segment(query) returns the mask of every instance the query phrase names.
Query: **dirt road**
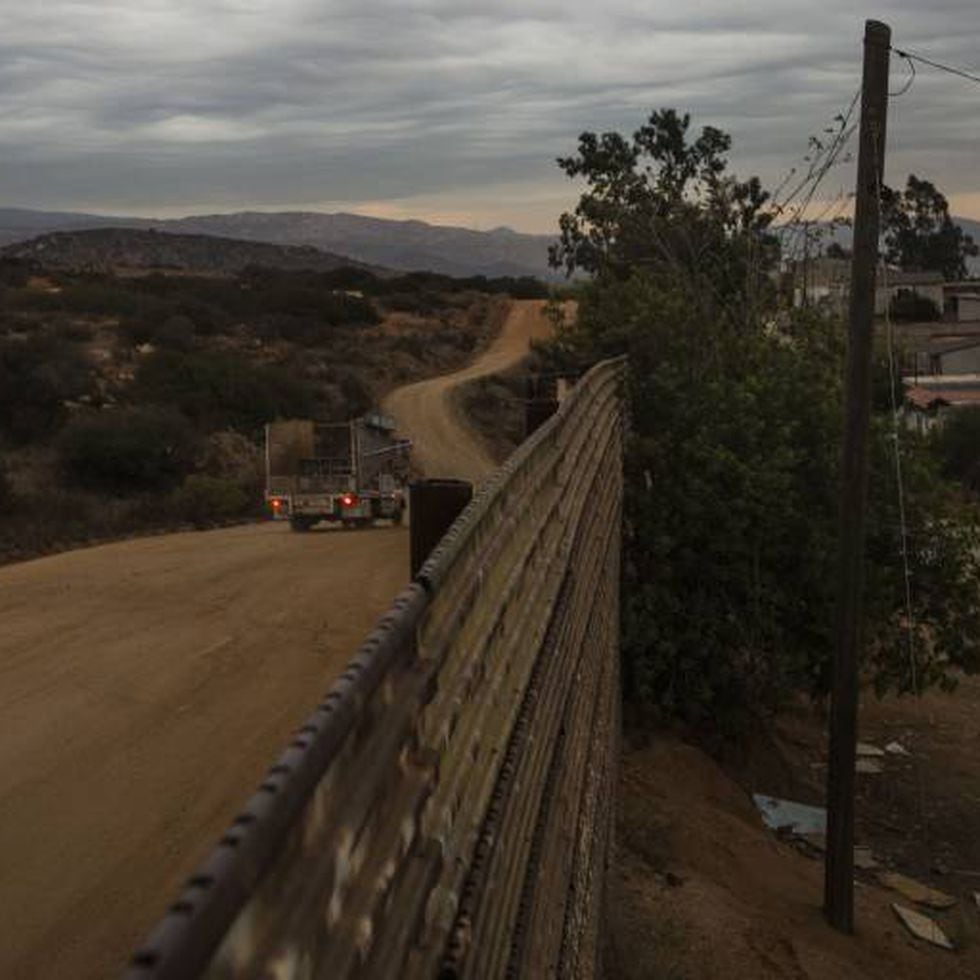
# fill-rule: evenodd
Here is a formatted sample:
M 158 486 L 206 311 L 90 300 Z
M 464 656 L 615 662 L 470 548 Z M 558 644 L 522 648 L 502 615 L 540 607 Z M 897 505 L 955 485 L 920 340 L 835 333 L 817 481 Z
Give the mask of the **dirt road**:
M 21 980 L 83 980 L 114 975 L 259 781 L 261 776 L 407 578 L 407 531 L 393 528 L 293 535 L 284 524 L 263 524 L 208 532 L 177 534 L 106 545 L 0 568 L 0 977 Z M 529 335 L 540 335 L 543 322 L 536 304 L 518 304 L 499 341 L 466 372 L 413 387 L 390 400 L 423 451 L 423 465 L 451 475 L 474 475 L 484 464 L 472 436 L 448 419 L 444 396 L 457 381 L 500 368 L 523 355 Z M 452 470 L 457 453 L 466 467 Z
M 516 301 L 499 336 L 486 353 L 470 366 L 452 374 L 414 384 L 397 390 L 384 403 L 385 410 L 396 418 L 399 431 L 413 439 L 413 457 L 426 476 L 459 478 L 480 482 L 495 466 L 478 436 L 469 430 L 456 409 L 453 393 L 460 385 L 483 375 L 502 371 L 520 361 L 527 353 L 529 339 L 546 337 L 552 326 L 542 312 L 543 304 L 539 301 Z

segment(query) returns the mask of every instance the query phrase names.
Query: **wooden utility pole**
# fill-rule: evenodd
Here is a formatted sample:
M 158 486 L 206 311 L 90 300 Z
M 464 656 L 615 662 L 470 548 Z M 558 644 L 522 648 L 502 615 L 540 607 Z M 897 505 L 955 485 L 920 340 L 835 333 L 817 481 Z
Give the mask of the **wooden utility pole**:
M 833 678 L 827 794 L 828 816 L 825 873 L 825 915 L 832 926 L 843 932 L 853 932 L 853 880 L 854 798 L 858 691 L 858 659 L 862 644 L 862 606 L 867 474 L 867 439 L 869 426 L 874 303 L 879 231 L 880 190 L 883 178 L 890 40 L 890 27 L 869 19 L 865 26 L 859 150 L 854 229 L 845 402 L 845 430 L 842 463 L 839 586 Z

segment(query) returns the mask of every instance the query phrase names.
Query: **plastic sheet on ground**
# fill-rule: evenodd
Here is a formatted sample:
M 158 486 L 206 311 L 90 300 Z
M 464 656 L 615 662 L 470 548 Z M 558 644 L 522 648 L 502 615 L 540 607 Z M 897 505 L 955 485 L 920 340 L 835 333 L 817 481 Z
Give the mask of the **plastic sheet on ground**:
M 913 935 L 939 947 L 949 950 L 956 949 L 953 944 L 938 923 L 923 914 L 896 903 L 892 903 L 892 907 L 896 914 L 906 927 Z
M 878 876 L 879 882 L 886 887 L 898 892 L 908 899 L 918 904 L 937 909 L 947 909 L 958 903 L 956 898 L 938 890 L 925 885 L 915 880 L 897 872 L 884 872 Z
M 877 762 L 870 758 L 858 758 L 855 765 L 855 772 L 862 774 L 879 774 L 883 772 L 882 766 Z
M 826 808 L 780 799 L 762 794 L 753 794 L 753 801 L 760 812 L 764 822 L 770 829 L 776 830 L 787 829 L 796 834 L 826 834 Z

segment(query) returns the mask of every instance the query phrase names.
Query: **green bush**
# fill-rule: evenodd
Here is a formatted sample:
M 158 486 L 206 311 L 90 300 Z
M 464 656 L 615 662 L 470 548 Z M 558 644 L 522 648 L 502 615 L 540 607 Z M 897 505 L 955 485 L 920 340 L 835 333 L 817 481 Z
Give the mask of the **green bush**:
M 941 313 L 934 301 L 909 289 L 899 289 L 895 296 L 891 300 L 889 306 L 889 314 L 892 319 L 899 321 L 913 322 L 920 321 L 937 321 L 941 319 Z
M 56 445 L 61 470 L 69 483 L 83 488 L 121 494 L 143 491 L 163 491 L 173 488 L 193 466 L 199 441 L 186 418 L 171 407 L 141 406 L 87 413 L 72 420 L 59 435 Z
M 176 514 L 198 526 L 242 516 L 254 508 L 249 505 L 254 503 L 240 485 L 230 480 L 201 474 L 194 474 L 187 477 L 181 487 L 173 492 L 172 501 Z
M 13 506 L 15 499 L 15 492 L 9 474 L 9 469 L 6 460 L 0 455 L 0 514 L 6 513 Z
M 944 475 L 960 482 L 970 490 L 980 493 L 980 407 L 971 406 L 954 410 L 947 417 L 942 427 L 933 434 L 933 445 L 938 457 Z
M 75 400 L 92 391 L 92 378 L 87 358 L 79 346 L 43 332 L 35 334 L 26 339 L 10 338 L 0 341 L 0 434 L 18 445 L 46 438 L 54 433 L 67 419 L 66 401 Z
M 161 320 L 154 318 L 128 321 L 122 329 L 132 344 L 152 344 L 158 347 L 176 350 L 188 350 L 197 331 L 195 323 L 188 317 L 182 314 L 173 314 Z
M 25 287 L 31 275 L 36 271 L 35 264 L 27 260 L 7 256 L 0 258 L 0 286 L 19 288 Z
M 189 353 L 161 350 L 146 357 L 139 365 L 130 394 L 133 402 L 174 406 L 203 430 L 232 429 L 253 434 L 258 432 L 263 424 L 278 417 L 312 417 L 315 413 L 315 400 L 310 386 L 281 369 L 256 365 L 234 354 L 218 353 Z

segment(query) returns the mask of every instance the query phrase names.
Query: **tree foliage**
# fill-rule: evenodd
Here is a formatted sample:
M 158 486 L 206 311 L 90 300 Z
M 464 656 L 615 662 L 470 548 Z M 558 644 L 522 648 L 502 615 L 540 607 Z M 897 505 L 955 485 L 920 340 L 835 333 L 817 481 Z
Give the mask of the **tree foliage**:
M 57 446 L 61 468 L 70 484 L 87 489 L 119 494 L 143 491 L 159 491 L 173 488 L 192 467 L 198 446 L 198 438 L 186 418 L 172 408 L 152 406 L 140 406 L 86 413 L 75 417 L 58 436 Z
M 27 338 L 11 337 L 0 340 L 0 436 L 18 444 L 45 439 L 54 434 L 68 417 L 67 403 L 91 392 L 92 385 L 90 366 L 82 349 L 76 344 L 59 337 L 52 332 L 41 332 Z
M 960 482 L 968 489 L 980 495 L 980 407 L 962 407 L 951 413 L 933 437 L 935 451 L 944 475 Z
M 669 110 L 654 114 L 642 145 L 646 158 L 639 173 L 637 145 L 611 135 L 580 138 L 581 157 L 560 163 L 571 176 L 587 173 L 590 184 L 574 214 L 562 217 L 563 240 L 554 256 L 594 275 L 582 289 L 577 320 L 563 324 L 547 355 L 555 368 L 579 367 L 612 354 L 628 354 L 632 431 L 626 455 L 622 644 L 627 695 L 641 709 L 723 724 L 736 722 L 742 712 L 772 706 L 793 692 L 823 693 L 827 688 L 837 573 L 837 529 L 844 336 L 841 324 L 821 311 L 781 311 L 754 280 L 761 270 L 744 258 L 767 234 L 758 182 L 729 178 L 718 152 L 729 142 L 715 131 L 694 146 L 682 142 L 688 121 Z M 869 540 L 866 669 L 880 690 L 912 688 L 904 594 L 903 545 L 912 562 L 917 683 L 949 682 L 956 668 L 980 668 L 980 604 L 977 591 L 978 527 L 961 512 L 922 444 L 904 441 L 906 538 L 901 531 L 890 428 L 880 416 L 875 423 Z M 660 228 L 660 215 L 669 215 L 673 241 L 700 241 L 708 251 L 694 261 L 680 261 L 643 237 L 642 228 Z M 712 194 L 711 187 L 754 187 L 749 215 L 742 194 Z M 707 189 L 680 199 L 677 188 L 695 179 Z M 724 282 L 705 284 L 712 270 L 722 270 Z
M 655 111 L 629 140 L 617 133 L 582 133 L 577 155 L 558 159 L 559 167 L 572 179 L 584 179 L 587 187 L 574 211 L 560 216 L 561 239 L 550 251 L 551 264 L 570 275 L 578 269 L 604 280 L 627 277 L 639 269 L 676 280 L 682 278 L 720 300 L 751 313 L 769 290 L 767 273 L 779 253 L 777 239 L 767 231 L 773 218 L 764 208 L 769 197 L 756 177 L 742 182 L 727 172 L 726 155 L 731 146 L 730 136 L 713 127 L 704 127 L 696 139 L 689 140 L 690 117 L 668 109 Z
M 314 417 L 316 413 L 315 401 L 309 385 L 278 368 L 257 366 L 235 354 L 211 353 L 190 353 L 162 350 L 150 355 L 140 363 L 130 395 L 135 402 L 175 407 L 203 430 L 233 429 L 256 436 L 264 423 L 280 418 Z
M 882 190 L 882 228 L 888 261 L 910 271 L 939 271 L 948 280 L 964 279 L 967 275 L 966 258 L 978 255 L 978 245 L 950 218 L 947 198 L 930 182 L 910 174 L 904 191 L 896 191 L 886 186 Z

